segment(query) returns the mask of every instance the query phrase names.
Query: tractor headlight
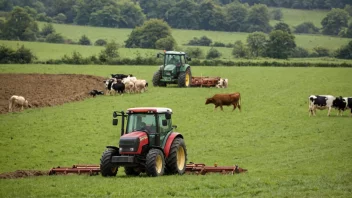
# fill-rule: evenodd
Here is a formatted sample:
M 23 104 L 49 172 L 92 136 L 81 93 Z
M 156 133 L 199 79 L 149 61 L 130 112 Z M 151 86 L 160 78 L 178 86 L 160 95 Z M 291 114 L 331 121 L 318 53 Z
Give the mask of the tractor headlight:
M 122 152 L 123 149 L 121 148 L 119 148 L 119 152 Z
M 134 150 L 134 148 L 130 148 L 130 151 L 133 152 Z

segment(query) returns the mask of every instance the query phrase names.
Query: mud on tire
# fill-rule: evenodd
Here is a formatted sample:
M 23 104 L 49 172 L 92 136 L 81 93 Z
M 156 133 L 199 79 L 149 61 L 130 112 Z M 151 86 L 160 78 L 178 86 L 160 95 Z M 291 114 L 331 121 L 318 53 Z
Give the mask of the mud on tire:
M 118 151 L 114 149 L 111 148 L 107 148 L 102 155 L 100 165 L 100 171 L 103 177 L 112 176 L 116 176 L 116 175 L 118 171 L 118 167 L 115 165 L 111 163 L 111 160 L 112 156 L 116 156 L 119 155 Z
M 175 138 L 171 146 L 169 156 L 166 161 L 167 171 L 168 174 L 179 174 L 181 175 L 185 173 L 187 158 L 187 151 L 185 143 L 183 139 L 179 137 L 177 138 Z

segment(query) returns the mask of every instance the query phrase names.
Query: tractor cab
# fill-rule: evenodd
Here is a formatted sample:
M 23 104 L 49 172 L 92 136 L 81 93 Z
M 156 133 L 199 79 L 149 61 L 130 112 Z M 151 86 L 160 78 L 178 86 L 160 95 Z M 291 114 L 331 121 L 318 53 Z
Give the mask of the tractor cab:
M 187 157 L 187 152 L 183 137 L 180 133 L 172 131 L 178 127 L 173 125 L 172 124 L 171 116 L 173 111 L 169 108 L 159 107 L 137 107 L 135 108 L 129 108 L 126 112 L 122 111 L 117 111 L 113 112 L 113 125 L 118 125 L 118 117 L 121 117 L 121 136 L 119 140 L 119 147 L 113 146 L 107 146 L 107 148 L 102 155 L 100 167 L 103 176 L 116 176 L 117 171 L 120 166 L 124 167 L 126 175 L 138 175 L 141 173 L 146 172 L 150 176 L 159 176 L 164 174 L 165 170 L 167 170 L 169 174 L 182 174 L 185 172 Z M 125 129 L 125 121 L 127 123 Z
M 170 51 L 164 51 L 164 53 L 158 53 L 157 55 L 158 59 L 161 55 L 164 58 L 163 65 L 160 66 L 159 71 L 156 72 L 153 77 L 153 85 L 156 86 L 166 86 L 166 84 L 177 84 L 181 87 L 189 87 L 191 83 L 191 71 L 190 66 L 187 61 L 191 61 L 191 58 L 187 56 L 188 55 L 184 52 Z

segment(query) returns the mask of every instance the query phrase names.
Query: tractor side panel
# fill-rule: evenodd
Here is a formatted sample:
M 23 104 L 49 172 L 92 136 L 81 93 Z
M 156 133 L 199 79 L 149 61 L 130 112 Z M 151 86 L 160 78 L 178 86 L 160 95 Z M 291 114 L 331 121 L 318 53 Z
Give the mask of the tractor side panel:
M 184 64 L 186 65 L 180 68 L 180 72 L 184 72 L 188 69 L 187 68 L 191 67 L 187 64 Z
M 173 142 L 176 137 L 180 137 L 183 138 L 183 137 L 180 133 L 174 132 L 172 132 L 169 136 L 167 140 L 164 148 L 165 158 L 167 158 L 169 154 L 171 147 L 171 146 Z

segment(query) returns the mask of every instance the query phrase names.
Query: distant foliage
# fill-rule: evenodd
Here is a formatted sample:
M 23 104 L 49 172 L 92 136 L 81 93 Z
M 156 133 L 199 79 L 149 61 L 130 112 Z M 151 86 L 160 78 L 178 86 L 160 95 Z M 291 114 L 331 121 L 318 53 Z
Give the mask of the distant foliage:
M 206 59 L 213 59 L 221 57 L 221 53 L 216 49 L 212 47 L 208 52 L 206 56 Z
M 107 43 L 108 42 L 104 39 L 99 39 L 95 41 L 94 45 L 97 46 L 105 46 Z
M 243 58 L 248 56 L 248 48 L 242 43 L 243 42 L 239 40 L 235 42 L 232 52 L 232 55 L 236 58 Z
M 52 33 L 48 35 L 47 35 L 45 39 L 46 42 L 53 43 L 64 43 L 64 41 L 65 41 L 63 36 L 59 33 Z
M 256 32 L 249 34 L 247 38 L 247 44 L 250 55 L 255 57 L 262 56 L 265 50 L 266 44 L 266 39 L 267 35 L 262 32 Z
M 271 13 L 271 18 L 275 20 L 280 21 L 282 19 L 283 15 L 282 10 L 280 9 L 274 9 Z
M 185 51 L 188 55 L 188 56 L 192 58 L 196 58 L 200 59 L 204 58 L 203 50 L 197 47 L 190 47 L 185 50 Z
M 13 50 L 13 49 L 3 45 L 1 45 L 0 48 L 0 63 L 5 64 L 10 64 L 17 63 L 21 64 L 30 63 L 36 59 L 36 57 L 32 52 L 31 50 L 26 48 L 22 45 L 21 47 L 16 50 Z
M 91 41 L 90 40 L 86 35 L 82 35 L 81 38 L 80 38 L 78 43 L 81 45 L 91 45 Z
M 174 38 L 171 36 L 167 36 L 167 37 L 159 39 L 160 40 L 157 40 L 155 44 L 156 48 L 156 49 L 160 49 L 169 51 L 170 50 L 174 50 L 175 46 L 176 46 L 176 42 Z
M 135 28 L 131 33 L 128 38 L 125 42 L 125 46 L 128 48 L 149 48 L 156 49 L 156 42 L 160 39 L 169 37 L 173 39 L 174 40 L 171 33 L 171 29 L 170 27 L 165 21 L 157 19 L 149 19 L 151 20 L 147 21 L 140 27 Z
M 52 24 L 51 23 L 47 23 L 46 25 L 45 23 L 41 31 L 40 32 L 41 36 L 45 37 L 50 34 L 55 33 L 55 30 Z
M 294 33 L 299 33 L 314 34 L 319 33 L 319 28 L 318 28 L 311 22 L 304 22 L 295 27 Z
M 274 27 L 274 30 L 280 30 L 284 32 L 286 32 L 290 34 L 291 34 L 291 31 L 289 25 L 285 23 L 281 22 L 277 23 Z
M 297 47 L 299 46 L 296 47 L 292 50 L 290 55 L 289 56 L 289 57 L 294 58 L 304 58 L 309 57 L 309 52 L 308 50 L 301 47 Z
M 330 54 L 330 53 L 329 49 L 322 47 L 318 46 L 320 47 L 316 47 L 313 49 L 314 51 L 317 55 L 317 57 L 322 57 L 329 56 Z
M 210 46 L 212 42 L 213 41 L 209 38 L 205 36 L 203 36 L 200 38 L 195 37 L 187 43 L 189 44 L 187 45 L 202 46 Z
M 273 30 L 269 35 L 269 39 L 266 46 L 265 55 L 272 58 L 284 59 L 288 58 L 292 51 L 296 46 L 295 41 L 294 42 L 295 38 L 292 34 L 290 34 L 281 30 Z
M 335 56 L 336 58 L 347 59 L 352 59 L 352 41 L 350 41 L 347 45 L 343 46 L 337 50 L 336 49 Z
M 322 21 L 321 23 L 323 27 L 322 32 L 323 34 L 330 35 L 338 35 L 342 28 L 347 27 L 348 25 L 349 16 L 348 12 L 342 9 L 332 9 Z

